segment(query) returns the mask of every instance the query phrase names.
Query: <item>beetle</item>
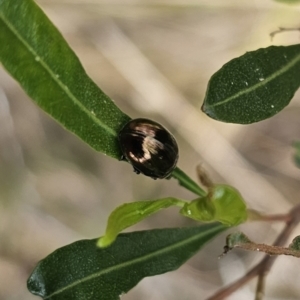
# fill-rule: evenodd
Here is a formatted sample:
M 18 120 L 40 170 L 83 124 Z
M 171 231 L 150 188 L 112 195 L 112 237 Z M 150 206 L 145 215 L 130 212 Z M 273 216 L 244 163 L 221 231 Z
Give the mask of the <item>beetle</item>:
M 179 154 L 178 146 L 176 141 L 172 134 L 160 124 L 151 120 L 143 118 L 138 118 L 130 121 L 121 129 L 118 136 L 120 145 L 124 158 L 133 166 L 134 170 L 137 174 L 141 173 L 154 179 L 160 178 L 160 179 L 168 177 L 175 168 L 178 160 Z

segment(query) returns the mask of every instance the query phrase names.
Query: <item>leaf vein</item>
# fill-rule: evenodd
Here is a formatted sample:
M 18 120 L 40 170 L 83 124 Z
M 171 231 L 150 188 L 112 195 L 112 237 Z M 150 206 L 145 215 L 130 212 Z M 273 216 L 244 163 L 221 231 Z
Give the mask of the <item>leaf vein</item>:
M 42 58 L 31 46 L 19 33 L 18 31 L 8 19 L 4 15 L 0 13 L 0 17 L 4 23 L 8 28 L 15 36 L 28 50 L 33 55 L 35 60 L 47 71 L 50 76 L 70 99 L 76 105 L 85 113 L 97 124 L 110 134 L 115 137 L 117 136 L 117 133 L 111 128 L 105 124 L 99 119 L 81 103 L 79 99 L 72 93 L 70 91 L 67 85 L 66 85 L 56 76 L 51 68 Z
M 87 281 L 92 280 L 105 274 L 116 271 L 120 269 L 125 268 L 130 265 L 137 264 L 157 256 L 163 254 L 181 247 L 195 240 L 200 239 L 202 235 L 207 235 L 219 230 L 220 228 L 219 226 L 212 229 L 205 231 L 205 233 L 202 232 L 179 242 L 173 244 L 162 249 L 157 250 L 153 252 L 131 260 L 126 262 L 121 263 L 115 266 L 113 266 L 90 275 L 83 279 L 78 279 L 80 280 L 75 281 L 71 284 L 60 289 L 45 297 L 44 296 L 44 300 L 50 298 L 67 290 Z
M 299 54 L 287 64 L 283 67 L 268 77 L 254 85 L 235 94 L 222 101 L 221 101 L 208 106 L 210 107 L 214 107 L 222 105 L 227 103 L 245 94 L 247 94 L 261 87 L 262 87 L 269 82 L 275 79 L 286 72 L 291 68 L 295 66 L 300 60 L 300 54 Z

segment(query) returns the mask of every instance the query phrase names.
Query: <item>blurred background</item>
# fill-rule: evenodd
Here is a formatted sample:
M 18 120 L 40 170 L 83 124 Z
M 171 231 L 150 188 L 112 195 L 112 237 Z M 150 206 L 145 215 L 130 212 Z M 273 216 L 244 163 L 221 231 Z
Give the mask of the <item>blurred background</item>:
M 61 32 L 80 59 L 87 72 L 103 91 L 129 116 L 151 118 L 165 125 L 177 138 L 180 149 L 179 167 L 197 181 L 195 167 L 201 163 L 207 170 L 215 182 L 232 184 L 241 192 L 250 207 L 265 213 L 284 213 L 299 202 L 300 172 L 294 164 L 292 143 L 300 138 L 300 92 L 296 94 L 290 105 L 275 117 L 259 123 L 245 126 L 221 123 L 208 118 L 200 110 L 209 78 L 226 62 L 249 51 L 272 45 L 287 45 L 299 43 L 299 31 L 282 33 L 271 39 L 269 34 L 279 27 L 300 27 L 300 6 L 289 6 L 270 0 L 213 0 L 38 0 L 37 2 Z M 64 129 L 34 104 L 4 69 L 0 68 L 0 300 L 31 300 L 38 299 L 26 290 L 26 281 L 37 262 L 58 248 L 80 239 L 93 238 L 103 235 L 109 213 L 123 202 L 172 196 L 193 200 L 193 195 L 177 185 L 175 180 L 157 180 L 134 174 L 131 166 L 96 152 L 78 138 Z M 205 299 L 222 287 L 240 277 L 264 256 L 259 253 L 248 253 L 236 250 L 219 260 L 228 232 L 219 236 L 177 271 L 146 279 L 121 299 L 182 299 Z M 299 271 L 295 266 L 296 258 L 279 257 L 267 279 L 266 299 L 300 299 Z M 142 222 L 129 230 L 138 230 L 165 227 L 189 226 L 194 223 L 178 215 L 178 209 L 168 209 Z M 285 224 L 254 222 L 239 227 L 254 241 L 271 244 Z M 228 299 L 253 299 L 255 280 L 234 294 Z

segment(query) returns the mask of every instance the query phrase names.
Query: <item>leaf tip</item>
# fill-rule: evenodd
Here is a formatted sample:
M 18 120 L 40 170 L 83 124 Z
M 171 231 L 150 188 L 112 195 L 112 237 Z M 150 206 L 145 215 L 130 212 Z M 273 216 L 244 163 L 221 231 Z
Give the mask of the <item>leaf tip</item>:
M 35 269 L 30 276 L 27 281 L 27 288 L 32 294 L 37 295 L 43 297 L 46 295 L 45 282 L 44 278 L 39 270 L 39 264 Z
M 205 99 L 201 107 L 201 111 L 203 112 L 209 117 L 213 119 L 218 120 L 218 119 L 215 113 L 215 110 L 210 106 L 206 103 L 206 99 Z

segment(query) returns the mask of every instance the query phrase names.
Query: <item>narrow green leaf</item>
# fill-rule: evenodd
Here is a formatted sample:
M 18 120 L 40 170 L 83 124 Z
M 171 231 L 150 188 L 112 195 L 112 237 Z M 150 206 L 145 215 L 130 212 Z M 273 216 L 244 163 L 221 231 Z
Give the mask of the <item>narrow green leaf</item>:
M 287 4 L 299 4 L 300 2 L 300 0 L 274 0 L 277 2 L 281 2 Z
M 30 292 L 45 299 L 54 300 L 85 300 L 89 299 L 106 300 L 113 300 L 120 299 L 120 295 L 127 292 L 145 277 L 161 274 L 178 268 L 193 255 L 207 242 L 218 234 L 227 228 L 219 224 L 210 224 L 197 227 L 166 229 L 137 232 L 119 235 L 115 243 L 109 248 L 101 249 L 96 247 L 97 239 L 79 241 L 57 250 L 39 263 L 28 280 L 28 288 Z
M 188 190 L 200 196 L 205 196 L 206 194 L 206 192 L 195 182 L 185 173 L 180 169 L 177 167 L 172 173 L 172 177 L 178 180 L 179 184 L 184 187 Z
M 296 151 L 296 152 L 294 156 L 294 160 L 296 165 L 300 168 L 300 141 L 298 141 L 293 144 L 295 145 L 293 145 Z
M 105 235 L 99 239 L 98 244 L 99 247 L 106 247 L 113 243 L 120 232 L 129 227 L 139 222 L 153 214 L 161 210 L 175 205 L 176 206 L 182 207 L 185 202 L 181 200 L 175 198 L 167 197 L 169 198 L 158 199 L 160 200 L 143 201 L 126 203 L 116 208 L 110 215 L 107 224 Z
M 16 79 L 31 98 L 44 110 L 64 126 L 82 139 L 95 149 L 115 158 L 120 158 L 121 154 L 117 139 L 117 134 L 121 128 L 130 118 L 119 110 L 109 97 L 105 95 L 87 75 L 79 61 L 62 36 L 38 6 L 31 0 L 0 0 L 0 60 L 9 73 Z
M 247 124 L 260 121 L 270 117 L 276 114 L 284 108 L 289 103 L 300 84 L 300 44 L 285 47 L 281 46 L 274 46 L 250 52 L 225 64 L 220 70 L 213 75 L 209 82 L 202 110 L 209 116 L 214 119 L 225 122 Z

